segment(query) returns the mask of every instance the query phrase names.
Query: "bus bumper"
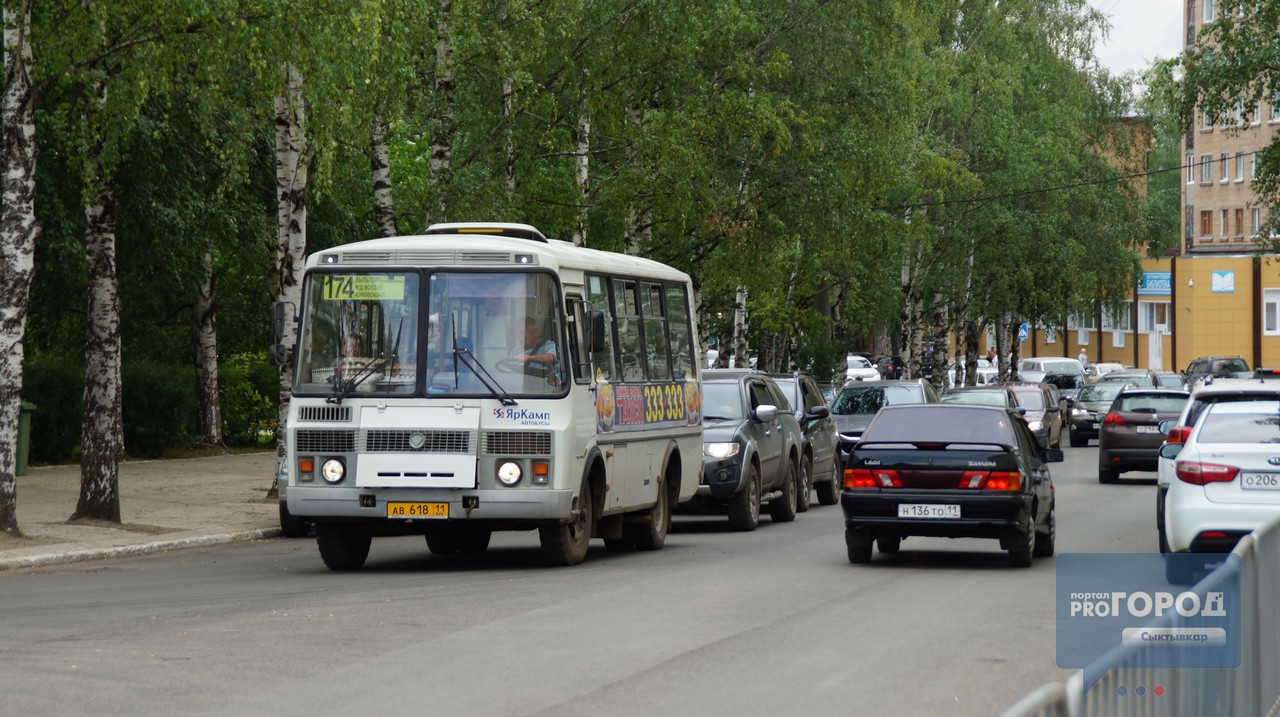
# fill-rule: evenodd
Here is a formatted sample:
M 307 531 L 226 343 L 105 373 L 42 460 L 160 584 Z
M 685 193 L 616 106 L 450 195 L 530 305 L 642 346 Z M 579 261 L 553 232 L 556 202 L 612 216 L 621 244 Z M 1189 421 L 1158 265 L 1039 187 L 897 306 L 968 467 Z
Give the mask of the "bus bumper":
M 392 523 L 406 523 L 404 519 L 387 517 L 388 502 L 447 503 L 449 520 L 473 520 L 534 521 L 563 520 L 572 518 L 573 490 L 527 489 L 495 490 L 472 489 L 454 490 L 406 490 L 294 485 L 287 490 L 287 504 L 291 514 L 311 520 L 340 519 L 383 520 Z M 414 523 L 440 522 L 441 519 L 415 519 Z

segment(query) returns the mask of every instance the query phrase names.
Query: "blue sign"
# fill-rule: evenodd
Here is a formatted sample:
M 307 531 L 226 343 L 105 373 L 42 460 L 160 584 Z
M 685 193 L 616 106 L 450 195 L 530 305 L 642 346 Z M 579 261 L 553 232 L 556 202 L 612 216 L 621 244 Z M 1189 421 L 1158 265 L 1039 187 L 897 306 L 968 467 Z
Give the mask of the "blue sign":
M 1211 272 L 1211 293 L 1234 293 L 1235 289 L 1235 282 L 1234 271 L 1215 271 Z
M 1028 323 L 1024 322 L 1020 324 L 1018 335 L 1018 340 L 1026 340 L 1029 335 L 1029 328 Z
M 1137 294 L 1141 296 L 1154 295 L 1167 296 L 1171 295 L 1172 279 L 1171 272 L 1144 272 L 1137 288 Z

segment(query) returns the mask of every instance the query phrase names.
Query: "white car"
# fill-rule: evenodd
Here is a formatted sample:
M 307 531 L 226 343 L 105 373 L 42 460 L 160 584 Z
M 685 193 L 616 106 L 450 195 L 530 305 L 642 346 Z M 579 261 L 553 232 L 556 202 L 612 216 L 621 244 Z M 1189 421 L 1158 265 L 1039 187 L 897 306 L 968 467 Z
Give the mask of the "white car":
M 847 368 L 846 373 L 846 381 L 877 380 L 881 378 L 879 371 L 869 360 L 864 357 L 856 355 L 849 355 L 846 359 Z
M 1175 478 L 1169 486 L 1165 501 L 1165 524 L 1169 553 L 1228 553 L 1239 539 L 1280 515 L 1280 400 L 1259 400 L 1240 402 L 1219 402 L 1206 407 L 1180 450 L 1174 443 L 1161 447 L 1161 455 L 1176 456 Z M 1192 563 L 1167 555 L 1166 571 L 1169 582 L 1188 583 L 1192 578 Z
M 1220 402 L 1280 400 L 1280 381 L 1275 378 L 1256 379 L 1214 379 L 1201 382 L 1194 387 L 1180 417 L 1171 429 L 1166 431 L 1166 444 L 1183 444 L 1190 429 L 1208 406 Z M 1163 447 L 1157 466 L 1156 521 L 1158 530 L 1159 546 L 1162 553 L 1169 553 L 1164 518 L 1166 495 L 1171 483 L 1175 478 L 1175 460 L 1166 456 Z

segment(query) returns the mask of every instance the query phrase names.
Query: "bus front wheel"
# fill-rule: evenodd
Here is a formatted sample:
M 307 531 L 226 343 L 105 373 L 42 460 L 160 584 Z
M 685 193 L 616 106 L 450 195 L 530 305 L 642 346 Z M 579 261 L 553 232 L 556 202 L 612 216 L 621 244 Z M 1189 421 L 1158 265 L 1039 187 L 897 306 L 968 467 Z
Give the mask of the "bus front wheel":
M 321 524 L 315 526 L 317 543 L 322 559 L 326 566 L 332 570 L 356 570 L 363 566 L 368 556 L 372 537 L 369 532 L 352 525 L 340 523 Z
M 593 527 L 590 484 L 584 481 L 580 494 L 578 515 L 569 523 L 539 526 L 539 536 L 544 558 L 548 564 L 561 566 L 579 564 L 585 559 Z

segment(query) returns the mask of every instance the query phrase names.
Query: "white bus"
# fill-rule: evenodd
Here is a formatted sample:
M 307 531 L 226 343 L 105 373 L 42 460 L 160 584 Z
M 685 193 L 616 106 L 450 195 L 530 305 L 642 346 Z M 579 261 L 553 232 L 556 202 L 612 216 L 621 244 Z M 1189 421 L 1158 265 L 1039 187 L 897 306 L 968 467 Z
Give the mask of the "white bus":
M 433 553 L 481 553 L 495 530 L 536 530 L 547 563 L 573 565 L 585 559 L 590 538 L 602 538 L 609 549 L 661 549 L 674 507 L 696 494 L 702 467 L 701 383 L 689 276 L 652 260 L 584 248 L 547 238 L 528 224 L 434 224 L 423 235 L 361 241 L 318 252 L 307 259 L 293 355 L 282 350 L 290 307 L 274 306 L 274 355 L 293 361 L 293 384 L 287 419 L 287 510 L 314 524 L 321 558 L 331 570 L 357 569 L 365 563 L 373 536 L 423 535 Z

